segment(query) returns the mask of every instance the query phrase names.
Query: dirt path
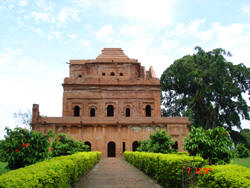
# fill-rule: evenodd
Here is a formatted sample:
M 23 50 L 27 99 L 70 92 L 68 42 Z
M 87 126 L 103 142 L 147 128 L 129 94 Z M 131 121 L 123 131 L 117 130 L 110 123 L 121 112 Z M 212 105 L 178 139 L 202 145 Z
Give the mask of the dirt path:
M 79 182 L 76 186 L 75 188 L 160 188 L 162 187 L 157 184 L 150 178 L 142 172 L 133 166 L 131 165 L 121 158 L 104 158 L 85 176 L 81 178 Z

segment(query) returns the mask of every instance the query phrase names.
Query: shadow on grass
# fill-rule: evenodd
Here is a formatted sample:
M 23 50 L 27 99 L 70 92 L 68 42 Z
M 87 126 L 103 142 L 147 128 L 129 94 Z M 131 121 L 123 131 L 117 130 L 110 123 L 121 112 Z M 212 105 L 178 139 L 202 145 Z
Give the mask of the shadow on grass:
M 245 167 L 250 168 L 250 157 L 246 158 L 236 158 L 231 161 L 231 164 L 237 164 Z
M 0 162 L 0 175 L 2 175 L 2 174 L 7 172 L 11 169 L 6 168 L 6 167 L 8 163 L 6 162 Z

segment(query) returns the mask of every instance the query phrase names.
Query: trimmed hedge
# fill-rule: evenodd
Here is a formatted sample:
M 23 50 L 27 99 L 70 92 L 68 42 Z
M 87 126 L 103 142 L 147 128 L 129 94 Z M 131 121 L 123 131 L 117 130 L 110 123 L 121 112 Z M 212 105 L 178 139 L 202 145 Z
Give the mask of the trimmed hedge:
M 250 186 L 250 169 L 247 168 L 242 166 L 229 164 L 227 165 L 216 165 L 206 166 L 203 168 L 210 168 L 212 169 L 211 174 L 202 174 L 198 175 L 198 182 L 197 186 L 199 187 L 218 188 L 229 188 L 227 187 L 234 188 L 239 188 L 237 187 L 245 188 L 249 188 Z
M 49 160 L 42 161 L 26 167 L 15 170 L 12 170 L 0 176 L 0 188 L 7 188 L 13 187 L 17 188 L 19 187 L 25 188 L 38 187 L 45 188 L 43 187 L 53 188 L 57 188 L 55 187 L 62 188 L 71 187 L 72 184 L 77 181 L 79 177 L 85 174 L 100 160 L 101 156 L 101 152 L 80 152 L 75 154 L 67 156 L 63 156 L 55 157 Z
M 177 187 L 181 187 L 182 185 L 182 163 L 183 161 L 187 162 L 194 161 L 193 165 L 197 166 L 195 167 L 200 167 L 207 163 L 203 158 L 199 157 L 191 157 L 184 154 L 180 155 L 176 154 L 161 154 L 157 153 L 139 152 L 132 152 L 126 151 L 124 154 L 124 159 L 147 174 L 148 175 L 155 179 L 157 182 L 165 187 L 170 187 L 172 188 Z

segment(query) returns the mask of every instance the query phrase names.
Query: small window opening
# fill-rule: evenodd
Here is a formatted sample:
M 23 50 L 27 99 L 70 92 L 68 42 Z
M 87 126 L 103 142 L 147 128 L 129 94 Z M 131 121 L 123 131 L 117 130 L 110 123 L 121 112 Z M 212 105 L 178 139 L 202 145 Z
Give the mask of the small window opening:
M 75 117 L 80 116 L 80 107 L 79 106 L 75 106 L 74 109 L 74 115 Z
M 95 110 L 96 109 L 92 108 L 90 110 L 90 117 L 95 117 Z
M 114 107 L 112 105 L 108 105 L 107 110 L 107 117 L 111 117 L 114 116 Z
M 77 76 L 80 78 L 83 76 L 80 74 Z
M 126 117 L 130 117 L 130 109 L 128 108 L 126 108 Z
M 102 75 L 103 76 L 107 75 L 103 72 Z
M 148 105 L 146 107 L 146 117 L 151 117 L 151 107 L 152 106 Z
M 115 76 L 115 73 L 113 72 L 110 73 L 111 76 Z
M 120 76 L 123 76 L 123 73 L 120 73 Z

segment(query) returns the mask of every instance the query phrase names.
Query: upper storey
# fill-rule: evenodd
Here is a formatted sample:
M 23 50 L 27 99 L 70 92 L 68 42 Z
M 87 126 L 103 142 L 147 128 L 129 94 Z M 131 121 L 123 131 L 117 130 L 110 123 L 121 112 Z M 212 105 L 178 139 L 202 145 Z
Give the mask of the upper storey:
M 84 85 L 89 84 L 93 85 L 98 84 L 98 85 L 103 84 L 107 85 L 108 84 L 113 85 L 114 83 L 116 86 L 118 81 L 120 85 L 126 84 L 141 85 L 155 85 L 160 86 L 159 79 L 155 77 L 155 73 L 152 67 L 152 65 L 148 71 L 146 71 L 144 66 L 140 66 L 142 65 L 136 59 L 132 59 L 125 55 L 121 48 L 104 48 L 101 53 L 96 59 L 74 60 L 70 60 L 70 76 L 64 79 L 64 85 L 71 84 L 79 84 Z

